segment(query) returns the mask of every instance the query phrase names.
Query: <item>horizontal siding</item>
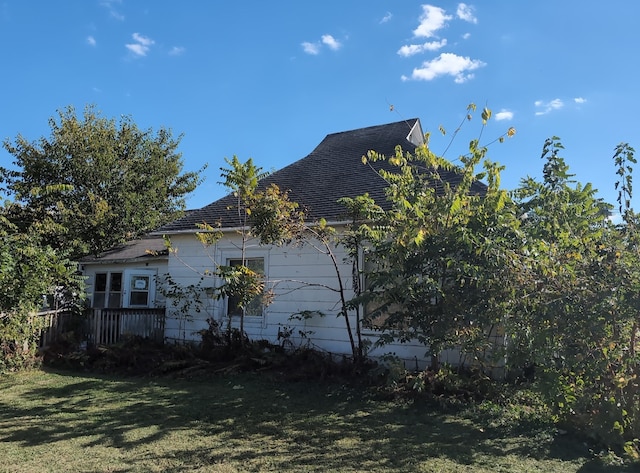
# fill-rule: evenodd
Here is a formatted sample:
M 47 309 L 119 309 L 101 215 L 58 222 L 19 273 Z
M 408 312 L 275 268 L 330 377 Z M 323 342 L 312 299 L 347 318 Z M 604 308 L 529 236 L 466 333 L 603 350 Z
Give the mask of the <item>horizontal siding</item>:
M 274 302 L 265 309 L 264 317 L 245 317 L 245 331 L 252 340 L 265 339 L 273 343 L 279 343 L 278 332 L 285 328 L 293 329 L 290 339 L 294 346 L 309 344 L 317 349 L 337 354 L 352 354 L 344 318 L 338 315 L 340 308 L 340 294 L 327 288 L 338 288 L 335 270 L 330 256 L 318 252 L 312 245 L 276 247 L 261 247 L 253 244 L 248 246 L 247 257 L 265 258 L 267 285 L 275 294 Z M 185 234 L 172 237 L 172 243 L 177 252 L 170 254 L 168 268 L 175 281 L 185 285 L 201 283 L 205 287 L 217 287 L 221 282 L 204 274 L 215 268 L 215 262 L 226 264 L 227 259 L 239 257 L 239 237 L 233 234 L 205 250 L 194 235 Z M 165 336 L 171 341 L 200 341 L 199 331 L 207 329 L 207 319 L 212 318 L 226 327 L 225 300 L 205 299 L 200 312 L 182 313 L 168 302 Z M 371 342 L 370 357 L 380 357 L 385 354 L 393 354 L 410 369 L 425 367 L 429 358 L 426 347 L 418 342 L 389 344 L 383 347 L 372 347 L 378 336 L 374 331 L 364 334 Z M 339 265 L 347 298 L 351 298 L 351 266 L 343 263 L 344 251 L 337 249 L 335 255 Z M 458 350 L 444 352 L 441 361 L 457 365 L 463 359 Z M 304 311 L 321 311 L 325 316 L 315 315 L 307 320 L 293 320 L 291 316 Z M 240 320 L 234 317 L 231 325 L 237 328 Z M 305 332 L 309 338 L 301 337 L 300 331 Z M 351 323 L 353 328 L 355 323 L 352 316 Z

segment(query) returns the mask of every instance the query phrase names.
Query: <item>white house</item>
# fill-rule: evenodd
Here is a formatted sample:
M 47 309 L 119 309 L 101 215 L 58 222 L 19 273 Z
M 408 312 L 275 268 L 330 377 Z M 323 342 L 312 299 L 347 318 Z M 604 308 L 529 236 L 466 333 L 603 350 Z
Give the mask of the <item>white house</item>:
M 340 306 L 339 293 L 331 289 L 337 287 L 336 271 L 330 258 L 312 246 L 263 246 L 251 241 L 245 253 L 250 265 L 264 273 L 267 285 L 275 296 L 269 305 L 254 304 L 247 312 L 244 323 L 247 337 L 278 343 L 278 334 L 289 328 L 294 343 L 309 343 L 316 348 L 338 354 L 352 354 L 343 316 L 338 317 Z M 354 197 L 367 193 L 379 204 L 383 206 L 385 182 L 370 166 L 362 164 L 362 158 L 370 149 L 388 156 L 394 155 L 397 145 L 410 152 L 425 141 L 420 121 L 415 118 L 393 123 L 330 134 L 307 156 L 268 176 L 260 184 L 266 186 L 275 183 L 306 211 L 309 220 L 324 218 L 328 223 L 338 229 L 345 224 L 344 208 L 337 201 L 342 197 Z M 239 222 L 233 196 L 229 195 L 160 228 L 155 234 L 169 237 L 175 250 L 169 253 L 167 270 L 173 280 L 185 287 L 216 287 L 221 283 L 210 276 L 216 264 L 231 266 L 241 258 Z M 207 328 L 207 318 L 225 326 L 229 319 L 234 327 L 238 325 L 239 318 L 227 300 L 208 297 L 203 300 L 197 311 L 195 307 L 177 309 L 168 304 L 165 337 L 169 340 L 199 340 L 198 331 Z M 368 355 L 376 356 L 392 352 L 411 366 L 415 363 L 423 366 L 428 359 L 424 345 L 407 343 L 373 349 Z M 223 236 L 215 245 L 205 247 L 196 239 L 197 224 L 221 225 Z M 343 248 L 335 248 L 339 270 L 349 286 L 352 282 L 351 265 L 343 263 L 344 253 Z M 456 364 L 460 361 L 458 353 L 450 353 L 442 359 Z M 303 320 L 292 320 L 291 316 L 302 312 L 316 314 Z M 363 332 L 372 342 L 378 338 L 376 333 L 363 327 Z M 456 173 L 444 177 L 454 183 L 460 178 Z M 374 166 L 388 166 L 387 162 L 377 162 Z M 353 296 L 350 285 L 346 296 Z

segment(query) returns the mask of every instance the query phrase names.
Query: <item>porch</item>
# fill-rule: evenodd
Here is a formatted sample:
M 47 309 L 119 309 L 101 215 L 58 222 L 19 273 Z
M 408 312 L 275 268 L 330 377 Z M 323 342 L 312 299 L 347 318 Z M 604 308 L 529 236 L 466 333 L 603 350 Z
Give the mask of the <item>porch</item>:
M 58 310 L 42 312 L 37 314 L 45 319 L 39 345 L 41 349 L 63 341 L 71 333 L 84 344 L 88 346 L 105 345 L 111 345 L 135 336 L 151 339 L 163 343 L 165 326 L 165 308 L 119 308 L 117 309 L 89 309 L 86 315 L 80 316 L 74 316 L 69 312 Z

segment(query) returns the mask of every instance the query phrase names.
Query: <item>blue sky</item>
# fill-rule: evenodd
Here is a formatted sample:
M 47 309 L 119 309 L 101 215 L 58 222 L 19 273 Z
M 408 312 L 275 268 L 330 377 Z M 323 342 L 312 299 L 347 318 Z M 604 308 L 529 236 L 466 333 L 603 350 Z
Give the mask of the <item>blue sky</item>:
M 481 108 L 487 105 L 495 114 L 481 137 L 485 144 L 514 126 L 518 134 L 504 143 L 491 145 L 488 156 L 504 165 L 503 186 L 513 190 L 523 176 L 541 176 L 543 140 L 557 134 L 566 148 L 562 154 L 579 182 L 592 182 L 605 200 L 615 203 L 613 149 L 620 141 L 640 148 L 638 75 L 640 2 L 575 0 L 439 2 L 363 0 L 204 2 L 180 2 L 164 0 L 70 0 L 64 1 L 0 0 L 0 59 L 3 66 L 0 115 L 0 138 L 14 139 L 19 133 L 32 142 L 50 133 L 48 119 L 70 104 L 80 111 L 91 103 L 108 119 L 128 115 L 141 129 L 166 127 L 183 137 L 180 148 L 187 170 L 196 170 L 207 162 L 206 180 L 188 200 L 189 208 L 201 207 L 225 194 L 218 182 L 224 157 L 251 158 L 266 170 L 275 170 L 307 155 L 327 134 L 416 117 L 420 118 L 425 132 L 432 131 L 432 150 L 442 153 L 471 102 L 479 106 L 475 118 L 465 125 L 446 155 L 453 160 L 479 132 Z M 13 158 L 1 149 L 0 164 L 8 165 Z M 440 125 L 448 131 L 446 138 L 439 135 Z M 640 197 L 636 197 L 636 210 L 640 210 Z

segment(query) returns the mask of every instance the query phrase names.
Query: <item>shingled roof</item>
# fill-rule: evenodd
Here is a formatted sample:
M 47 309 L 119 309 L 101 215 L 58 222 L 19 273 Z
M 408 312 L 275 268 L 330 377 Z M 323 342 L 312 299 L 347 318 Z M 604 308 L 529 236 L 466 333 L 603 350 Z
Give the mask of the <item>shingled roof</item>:
M 140 239 L 126 242 L 107 251 L 98 256 L 88 256 L 80 260 L 83 263 L 98 263 L 107 264 L 140 261 L 147 261 L 155 259 L 167 259 L 168 251 L 162 237 L 145 236 Z
M 405 151 L 413 152 L 418 145 L 423 143 L 424 138 L 419 119 L 415 118 L 392 123 L 330 134 L 307 156 L 269 175 L 259 183 L 262 188 L 274 183 L 282 190 L 288 190 L 290 199 L 305 209 L 310 220 L 323 218 L 331 222 L 343 221 L 345 208 L 336 201 L 343 197 L 354 197 L 367 193 L 381 206 L 385 200 L 384 193 L 385 181 L 367 165 L 363 165 L 362 158 L 370 150 L 389 156 L 394 155 L 396 146 L 400 145 Z M 205 222 L 213 225 L 220 222 L 223 228 L 237 228 L 240 224 L 237 213 L 233 211 L 234 199 L 232 195 L 228 195 L 212 203 L 158 229 L 155 234 L 168 234 L 197 230 L 196 224 Z M 454 184 L 460 177 L 451 173 L 445 178 Z M 379 168 L 389 166 L 386 162 L 373 163 Z

